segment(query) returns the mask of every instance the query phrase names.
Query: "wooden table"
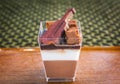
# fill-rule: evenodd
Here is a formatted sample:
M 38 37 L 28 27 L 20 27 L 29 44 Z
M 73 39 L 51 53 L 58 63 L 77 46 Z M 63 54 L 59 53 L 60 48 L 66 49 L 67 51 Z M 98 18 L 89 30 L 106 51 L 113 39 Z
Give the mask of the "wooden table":
M 77 73 L 75 82 L 67 83 L 46 83 L 41 59 L 39 51 L 39 48 L 5 48 L 0 49 L 0 84 L 120 84 L 120 47 L 83 47 L 82 50 Z

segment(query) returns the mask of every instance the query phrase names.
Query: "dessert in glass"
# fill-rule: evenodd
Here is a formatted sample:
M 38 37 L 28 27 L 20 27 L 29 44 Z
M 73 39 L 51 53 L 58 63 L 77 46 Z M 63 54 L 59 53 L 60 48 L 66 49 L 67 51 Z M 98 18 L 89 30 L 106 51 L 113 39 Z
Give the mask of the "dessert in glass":
M 81 46 L 82 42 L 82 34 L 80 24 L 80 22 L 76 20 L 71 20 L 71 18 L 75 12 L 75 9 L 73 8 L 69 9 L 68 10 L 65 14 L 60 20 L 54 21 L 41 21 L 40 24 L 38 39 L 39 44 L 40 48 L 40 51 L 43 63 L 45 73 L 46 81 L 49 82 L 68 82 L 75 81 L 75 74 L 77 69 L 77 65 L 80 55 Z

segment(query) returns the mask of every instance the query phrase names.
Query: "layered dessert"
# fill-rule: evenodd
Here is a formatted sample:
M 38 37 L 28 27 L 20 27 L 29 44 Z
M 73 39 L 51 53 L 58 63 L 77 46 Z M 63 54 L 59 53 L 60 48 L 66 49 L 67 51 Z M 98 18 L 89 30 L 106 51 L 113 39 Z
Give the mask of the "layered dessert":
M 65 15 L 63 16 L 61 20 L 53 21 L 51 21 L 41 22 L 39 38 L 39 41 L 41 50 L 41 54 L 44 66 L 45 71 L 46 79 L 48 82 L 51 81 L 74 81 L 75 79 L 75 74 L 77 66 L 77 63 L 79 59 L 81 45 L 82 39 L 82 35 L 80 29 L 79 22 L 75 20 L 71 20 L 71 16 L 75 13 L 75 9 L 69 9 Z

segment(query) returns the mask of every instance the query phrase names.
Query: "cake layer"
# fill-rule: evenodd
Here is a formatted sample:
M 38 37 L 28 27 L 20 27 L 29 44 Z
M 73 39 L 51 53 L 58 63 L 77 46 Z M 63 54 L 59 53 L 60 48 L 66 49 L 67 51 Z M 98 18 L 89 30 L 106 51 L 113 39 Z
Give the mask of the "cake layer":
M 80 49 L 81 45 L 82 44 L 72 45 L 59 45 L 61 44 L 57 45 L 52 44 L 54 45 L 48 45 L 40 44 L 40 48 L 43 50 L 47 50 L 56 49 Z
M 76 69 L 77 63 L 77 61 L 66 61 L 63 60 L 59 61 L 44 61 L 45 70 L 46 74 L 47 77 L 54 78 L 71 78 L 75 76 Z
M 81 49 L 54 49 L 50 50 L 41 50 L 42 61 L 43 60 L 52 60 L 50 61 L 55 60 L 79 60 L 80 50 Z

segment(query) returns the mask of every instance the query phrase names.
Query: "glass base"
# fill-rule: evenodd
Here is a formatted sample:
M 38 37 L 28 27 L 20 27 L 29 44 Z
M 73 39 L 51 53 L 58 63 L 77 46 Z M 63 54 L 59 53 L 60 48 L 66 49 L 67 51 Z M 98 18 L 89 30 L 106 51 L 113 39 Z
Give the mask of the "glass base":
M 74 82 L 75 81 L 75 77 L 71 78 L 51 78 L 47 77 L 46 80 L 48 82 Z

